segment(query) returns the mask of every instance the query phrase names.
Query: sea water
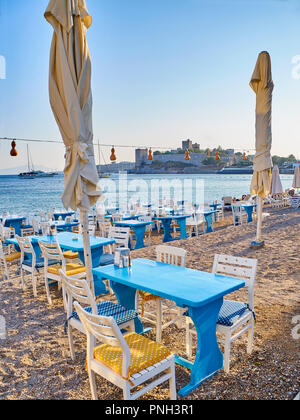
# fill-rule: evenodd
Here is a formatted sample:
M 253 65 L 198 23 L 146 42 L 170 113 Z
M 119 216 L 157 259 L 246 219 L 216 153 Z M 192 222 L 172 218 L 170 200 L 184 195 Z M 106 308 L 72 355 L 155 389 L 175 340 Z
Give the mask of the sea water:
M 237 174 L 231 175 L 210 174 L 200 175 L 183 175 L 179 174 L 169 175 L 139 175 L 131 174 L 124 176 L 121 183 L 119 175 L 113 174 L 107 179 L 101 179 L 100 184 L 104 193 L 105 205 L 109 206 L 113 204 L 117 205 L 120 200 L 138 199 L 142 202 L 151 202 L 153 196 L 157 197 L 157 191 L 152 190 L 166 184 L 172 187 L 170 192 L 171 198 L 175 198 L 175 201 L 183 199 L 196 201 L 193 197 L 199 197 L 199 189 L 203 194 L 203 198 L 206 205 L 215 201 L 221 201 L 222 197 L 229 196 L 240 198 L 245 194 L 249 194 L 251 179 L 252 175 L 241 175 Z M 54 177 L 29 179 L 22 179 L 17 176 L 0 176 L 0 215 L 6 212 L 23 216 L 38 214 L 39 211 L 47 211 L 55 209 L 62 209 L 61 197 L 64 187 L 64 178 L 62 174 Z M 292 187 L 293 175 L 281 175 L 281 179 L 284 190 Z M 166 192 L 163 188 L 160 194 L 160 198 L 165 198 Z

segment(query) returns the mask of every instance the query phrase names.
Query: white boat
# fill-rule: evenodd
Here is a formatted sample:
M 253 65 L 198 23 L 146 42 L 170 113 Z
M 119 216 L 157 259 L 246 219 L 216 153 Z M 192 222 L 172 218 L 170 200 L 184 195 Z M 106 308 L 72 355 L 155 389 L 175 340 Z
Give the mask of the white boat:
M 30 164 L 30 157 L 28 145 L 27 146 L 27 153 L 28 167 L 28 171 L 26 172 L 20 173 L 18 176 L 23 179 L 32 179 L 44 177 L 52 177 L 58 175 L 58 172 L 53 172 L 35 171 L 34 169 L 32 161 L 31 162 L 31 167 Z

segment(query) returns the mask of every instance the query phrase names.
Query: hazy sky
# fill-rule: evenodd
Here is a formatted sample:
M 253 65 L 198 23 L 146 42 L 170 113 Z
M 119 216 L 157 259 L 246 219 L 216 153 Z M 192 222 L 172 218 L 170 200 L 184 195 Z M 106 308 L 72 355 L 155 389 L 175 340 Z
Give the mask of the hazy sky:
M 202 147 L 221 146 L 248 150 L 254 148 L 255 95 L 248 86 L 259 51 L 266 50 L 271 54 L 275 87 L 273 105 L 273 154 L 287 155 L 294 152 L 300 159 L 300 72 L 297 66 L 300 54 L 300 2 L 296 0 L 86 0 L 87 6 L 94 22 L 88 32 L 88 42 L 92 58 L 93 74 L 92 85 L 94 101 L 94 139 L 106 144 L 113 144 L 178 147 L 182 140 L 189 138 L 200 143 Z M 52 29 L 43 16 L 49 0 L 0 0 L 0 55 L 6 60 L 6 79 L 0 79 L 0 137 L 11 137 L 59 140 L 60 135 L 49 105 L 48 86 L 48 67 Z M 37 145 L 30 145 L 34 163 L 62 170 L 64 149 L 61 145 Z M 18 166 L 26 163 L 25 144 L 18 143 L 19 157 L 9 157 L 9 144 L 0 144 L 0 169 Z M 134 159 L 134 150 L 116 148 L 118 160 Z M 103 148 L 104 161 L 109 162 L 110 148 Z

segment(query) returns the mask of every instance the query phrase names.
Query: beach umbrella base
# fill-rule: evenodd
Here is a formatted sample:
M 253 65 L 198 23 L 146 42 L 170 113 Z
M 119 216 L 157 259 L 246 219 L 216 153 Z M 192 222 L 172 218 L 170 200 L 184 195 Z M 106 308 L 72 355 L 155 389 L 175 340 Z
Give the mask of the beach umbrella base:
M 252 242 L 250 247 L 253 249 L 259 249 L 264 247 L 265 245 L 265 241 L 259 241 L 261 242 L 253 241 Z

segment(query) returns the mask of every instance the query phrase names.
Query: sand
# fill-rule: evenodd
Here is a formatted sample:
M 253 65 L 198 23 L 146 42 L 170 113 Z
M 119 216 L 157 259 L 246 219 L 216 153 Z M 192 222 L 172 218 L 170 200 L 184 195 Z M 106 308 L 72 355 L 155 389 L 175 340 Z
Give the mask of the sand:
M 255 222 L 241 226 L 233 226 L 231 216 L 217 224 L 215 232 L 183 241 L 175 241 L 172 245 L 185 248 L 188 252 L 187 267 L 211 272 L 214 255 L 218 253 L 258 259 L 257 283 L 255 289 L 255 311 L 257 319 L 254 341 L 254 349 L 251 356 L 246 353 L 246 335 L 240 338 L 232 345 L 231 368 L 227 375 L 222 370 L 183 399 L 188 400 L 234 399 L 238 400 L 257 399 L 275 399 L 290 400 L 296 397 L 300 388 L 299 372 L 300 362 L 300 341 L 292 336 L 293 327 L 295 332 L 294 316 L 300 315 L 300 211 L 289 209 L 268 209 L 263 210 L 271 215 L 264 220 L 263 234 L 267 245 L 261 250 L 252 250 L 249 245 L 255 237 L 256 227 Z M 13 278 L 15 271 L 12 269 L 12 278 L 8 281 L 1 281 L 0 300 L 0 315 L 5 317 L 7 332 L 7 338 L 0 341 L 0 399 L 91 399 L 88 377 L 84 368 L 86 344 L 85 338 L 82 334 L 75 332 L 76 361 L 71 361 L 67 337 L 64 332 L 65 317 L 61 295 L 56 286 L 51 287 L 53 306 L 48 305 L 42 280 L 37 299 L 33 297 L 31 283 L 27 280 L 27 288 L 23 293 L 19 281 L 19 277 Z M 179 355 L 185 356 L 185 331 L 173 326 L 163 332 L 163 343 Z M 98 376 L 97 383 L 100 400 L 122 400 L 121 390 Z M 155 245 L 161 242 L 161 236 L 153 237 L 153 245 L 141 250 L 132 252 L 132 257 L 155 258 Z M 168 399 L 168 389 L 165 383 L 146 394 L 142 399 Z M 177 365 L 176 370 L 177 390 L 189 382 L 189 370 Z M 231 298 L 246 301 L 247 297 L 246 288 L 232 294 Z M 154 330 L 147 337 L 155 338 Z

